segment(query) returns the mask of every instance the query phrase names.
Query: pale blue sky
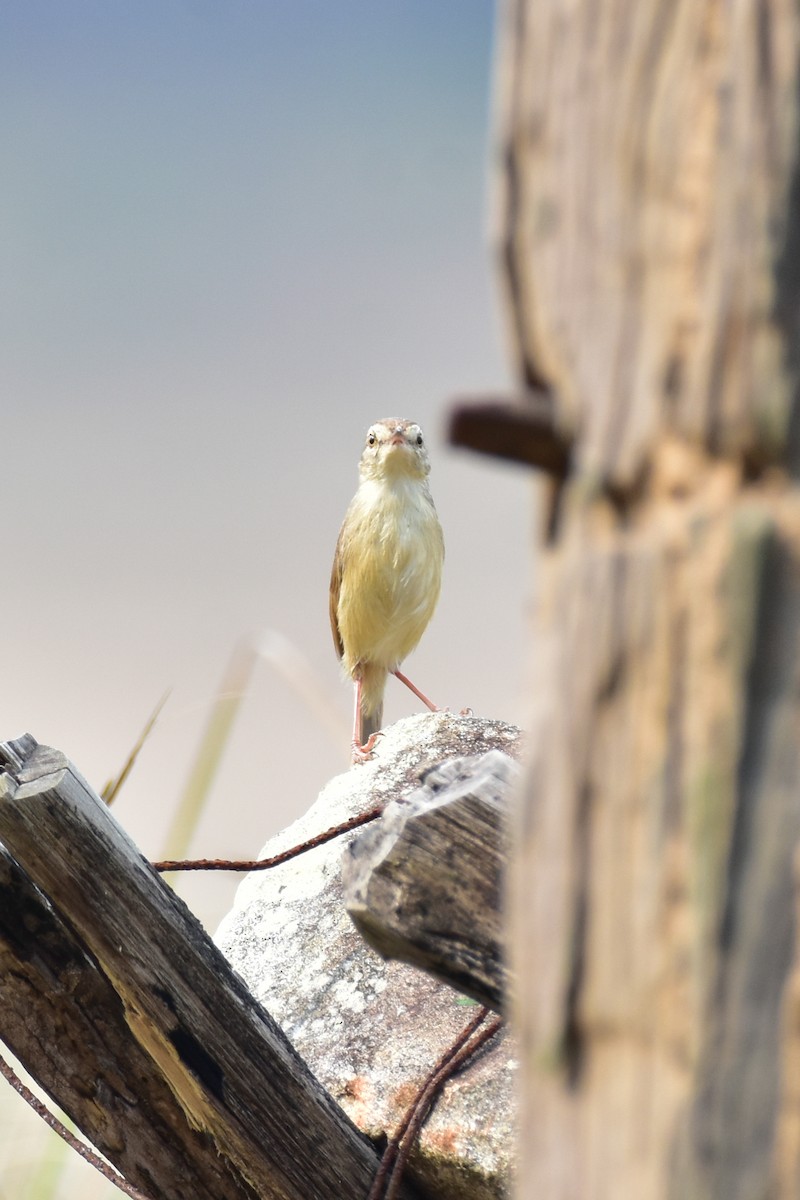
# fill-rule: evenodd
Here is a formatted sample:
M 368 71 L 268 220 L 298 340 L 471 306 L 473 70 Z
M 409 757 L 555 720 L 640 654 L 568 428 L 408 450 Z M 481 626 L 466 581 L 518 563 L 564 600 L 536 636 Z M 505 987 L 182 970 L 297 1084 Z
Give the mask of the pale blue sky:
M 440 609 L 407 670 L 441 704 L 518 720 L 530 502 L 527 474 L 454 453 L 441 442 L 447 400 L 455 391 L 509 386 L 489 247 L 490 82 L 494 13 L 489 0 L 406 0 L 402 3 L 122 0 L 23 2 L 0 5 L 0 388 L 4 455 L 0 481 L 6 537 L 0 739 L 26 730 L 66 751 L 96 785 L 116 770 L 158 696 L 174 687 L 167 710 L 120 802 L 119 814 L 147 854 L 156 854 L 221 672 L 236 640 L 253 630 L 275 629 L 301 648 L 346 726 L 351 694 L 338 675 L 327 622 L 328 574 L 338 526 L 353 489 L 363 433 L 378 416 L 408 416 L 427 425 L 433 460 L 432 484 L 447 538 L 446 578 Z M 257 676 L 196 853 L 256 853 L 270 831 L 307 806 L 347 755 L 266 666 Z M 218 883 L 205 880 L 186 893 L 205 920 L 219 916 Z M 392 694 L 388 717 L 415 710 L 410 695 Z

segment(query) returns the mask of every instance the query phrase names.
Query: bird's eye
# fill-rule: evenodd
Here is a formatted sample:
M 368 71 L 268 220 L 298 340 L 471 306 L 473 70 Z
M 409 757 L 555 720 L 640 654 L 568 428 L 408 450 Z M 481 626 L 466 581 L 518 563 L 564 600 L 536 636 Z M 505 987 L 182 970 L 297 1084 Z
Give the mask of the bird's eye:
M 422 447 L 423 443 L 423 437 L 421 433 L 419 433 L 416 440 L 418 446 Z
M 376 442 L 376 435 L 370 431 L 367 441 L 369 446 L 374 446 Z

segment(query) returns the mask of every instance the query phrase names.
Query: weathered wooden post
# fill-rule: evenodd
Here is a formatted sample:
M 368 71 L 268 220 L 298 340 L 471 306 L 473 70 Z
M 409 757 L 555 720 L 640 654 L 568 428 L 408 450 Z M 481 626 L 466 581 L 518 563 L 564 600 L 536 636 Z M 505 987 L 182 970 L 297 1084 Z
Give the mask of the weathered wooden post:
M 800 530 L 796 381 L 800 276 L 798 7 L 794 0 L 508 0 L 501 32 L 498 177 L 500 250 L 519 377 L 531 388 L 551 388 L 553 425 L 573 452 L 548 542 L 539 547 L 534 690 L 537 711 L 527 792 L 518 814 L 510 898 L 517 1024 L 523 1048 L 520 1200 L 800 1196 L 800 972 L 792 882 L 800 828 Z
M 0 745 L 0 1037 L 129 1182 L 154 1200 L 337 1200 L 367 1197 L 380 1163 L 376 1151 L 316 1080 L 273 1018 L 259 1005 L 180 899 L 162 882 L 103 803 L 64 755 L 26 736 Z M 404 1183 L 401 1194 L 409 1198 L 417 1192 Z

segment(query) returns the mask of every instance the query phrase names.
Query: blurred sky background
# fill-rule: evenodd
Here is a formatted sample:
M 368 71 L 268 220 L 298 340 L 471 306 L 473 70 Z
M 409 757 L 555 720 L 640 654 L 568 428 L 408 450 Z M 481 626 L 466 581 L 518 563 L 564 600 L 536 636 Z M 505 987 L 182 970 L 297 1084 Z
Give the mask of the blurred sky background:
M 364 430 L 378 416 L 409 416 L 427 427 L 432 460 L 432 487 L 445 531 L 447 556 L 441 605 L 407 670 L 439 704 L 521 720 L 521 640 L 527 586 L 530 491 L 527 473 L 447 448 L 442 433 L 449 396 L 510 385 L 489 236 L 492 65 L 495 13 L 490 1 L 220 0 L 22 0 L 0 6 L 2 185 L 0 307 L 4 541 L 2 739 L 27 731 L 64 751 L 98 789 L 117 770 L 164 690 L 172 695 L 114 811 L 147 855 L 157 858 L 227 660 L 240 638 L 274 630 L 305 654 L 339 733 L 324 724 L 266 662 L 257 666 L 192 852 L 197 855 L 255 856 L 269 834 L 309 806 L 326 779 L 346 767 L 352 692 L 339 675 L 328 623 L 328 579 L 337 530 L 354 489 Z M 212 929 L 228 906 L 237 879 L 204 876 L 179 887 Z M 420 707 L 394 682 L 386 706 L 390 721 Z
M 441 606 L 407 670 L 438 703 L 517 721 L 523 719 L 521 637 L 527 589 L 530 488 L 527 473 L 448 449 L 442 442 L 447 399 L 455 393 L 510 385 L 489 242 L 490 83 L 495 16 L 491 0 L 216 0 L 13 0 L 0 6 L 1 147 L 0 392 L 4 550 L 1 740 L 26 731 L 63 750 L 98 789 L 116 773 L 161 694 L 172 688 L 166 708 L 114 810 L 146 855 L 157 858 L 227 661 L 240 638 L 278 633 L 306 656 L 330 721 L 324 724 L 266 662 L 258 664 L 191 853 L 203 856 L 255 856 L 270 833 L 307 808 L 328 778 L 347 767 L 352 690 L 340 678 L 328 624 L 328 579 L 337 531 L 357 480 L 357 463 L 366 427 L 379 416 L 408 416 L 427 427 L 433 465 L 432 485 L 446 535 L 447 557 Z M 51 1162 L 35 1152 L 35 1171 L 24 1165 L 0 1172 L 0 1196 L 87 1195 L 85 1180 L 70 1192 L 74 1164 L 54 1193 L 39 1185 Z M 205 875 L 178 886 L 212 930 L 230 903 L 237 878 Z M 388 689 L 388 720 L 418 709 L 413 697 L 396 683 Z

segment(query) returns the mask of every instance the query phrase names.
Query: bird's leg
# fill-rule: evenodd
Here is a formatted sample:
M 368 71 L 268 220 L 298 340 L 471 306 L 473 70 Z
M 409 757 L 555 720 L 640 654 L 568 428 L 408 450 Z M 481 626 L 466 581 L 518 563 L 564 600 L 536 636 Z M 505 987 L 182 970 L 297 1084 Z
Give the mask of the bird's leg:
M 361 740 L 362 732 L 361 704 L 362 686 L 362 677 L 358 676 L 355 682 L 355 694 L 353 732 L 351 747 L 351 763 L 367 762 L 371 759 L 373 750 L 380 733 L 375 731 L 363 745 Z
M 403 674 L 398 670 L 394 670 L 393 674 L 415 694 L 427 707 L 432 712 L 443 711 L 437 706 L 424 694 Z
M 450 712 L 448 708 L 443 709 L 432 703 L 430 699 L 426 696 L 403 674 L 398 669 L 392 673 L 415 694 L 428 708 L 431 712 Z M 469 708 L 465 708 L 459 711 L 459 716 L 473 716 L 473 711 Z

